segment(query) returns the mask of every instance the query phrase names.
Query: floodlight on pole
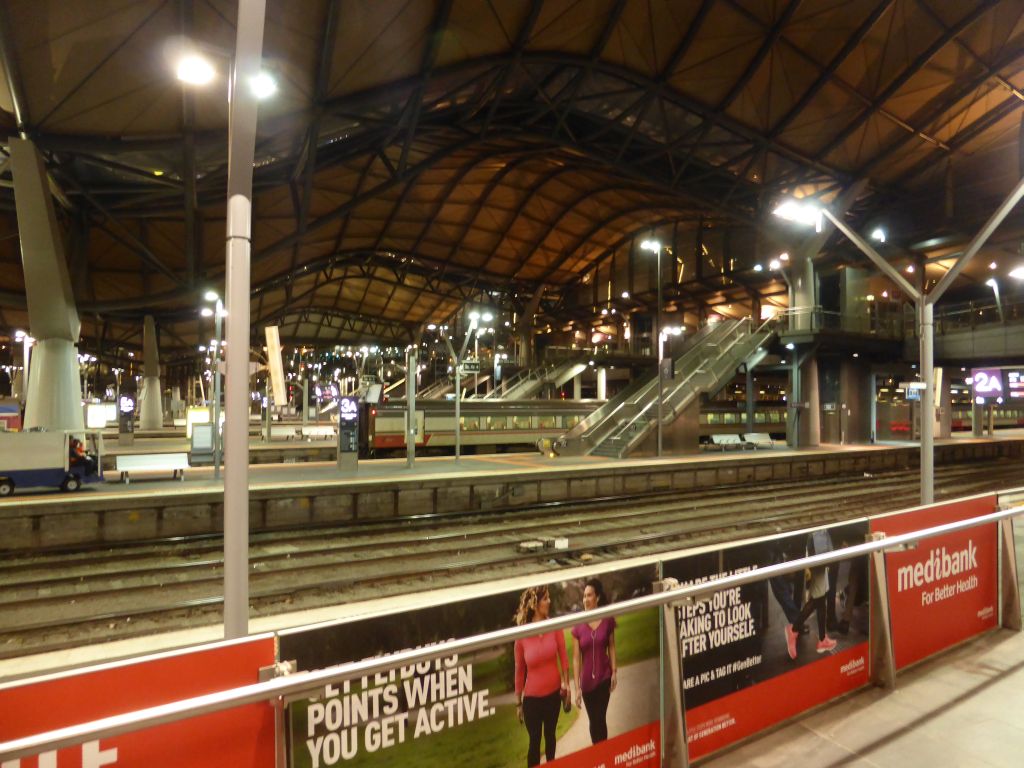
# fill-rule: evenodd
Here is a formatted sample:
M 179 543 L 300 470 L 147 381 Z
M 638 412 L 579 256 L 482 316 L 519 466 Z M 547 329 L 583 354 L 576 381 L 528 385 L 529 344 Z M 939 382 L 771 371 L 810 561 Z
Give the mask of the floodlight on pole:
M 185 55 L 178 61 L 175 71 L 178 80 L 190 85 L 203 86 L 209 84 L 215 77 L 215 69 L 207 58 L 197 53 L 190 53 Z
M 1015 279 L 1020 280 L 1024 280 L 1024 265 L 1015 268 L 1009 272 L 1009 276 Z
M 817 232 L 821 232 L 823 211 L 822 207 L 811 201 L 800 201 L 792 199 L 783 202 L 773 210 L 773 214 L 788 221 L 804 225 L 814 225 Z

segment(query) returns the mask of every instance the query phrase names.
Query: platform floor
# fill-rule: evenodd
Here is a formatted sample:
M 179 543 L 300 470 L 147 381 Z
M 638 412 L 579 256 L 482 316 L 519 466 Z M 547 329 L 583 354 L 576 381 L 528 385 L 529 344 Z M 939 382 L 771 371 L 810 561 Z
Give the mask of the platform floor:
M 580 467 L 594 468 L 609 464 L 619 467 L 632 463 L 648 466 L 659 463 L 685 463 L 715 460 L 744 461 L 771 455 L 822 455 L 848 451 L 883 450 L 901 447 L 916 446 L 916 442 L 887 441 L 874 444 L 823 444 L 818 447 L 791 449 L 782 443 L 771 449 L 732 451 L 701 451 L 697 453 L 662 457 L 641 457 L 616 460 L 598 456 L 552 458 L 535 452 L 498 454 L 464 455 L 457 462 L 453 456 L 416 457 L 414 467 L 408 468 L 405 459 L 383 459 L 361 460 L 357 472 L 341 472 L 333 462 L 294 462 L 278 464 L 252 464 L 249 468 L 249 484 L 252 489 L 278 488 L 328 482 L 358 482 L 404 479 L 424 479 L 441 476 L 485 477 L 514 472 L 555 471 Z M 106 482 L 86 486 L 77 493 L 99 498 L 96 494 L 147 493 L 164 493 L 174 490 L 209 490 L 223 487 L 222 481 L 214 480 L 212 467 L 193 467 L 186 471 L 184 481 L 172 480 L 170 472 L 132 472 L 130 485 L 123 485 L 114 471 L 106 473 Z M 936 440 L 936 445 L 1022 438 L 1024 429 L 998 430 L 994 438 L 973 438 L 970 433 L 955 433 L 951 439 Z M 0 501 L 0 506 L 30 499 L 43 499 L 64 495 L 57 489 L 31 489 L 18 492 L 15 498 Z M 152 442 L 149 450 L 172 450 L 163 444 L 163 437 L 137 441 L 135 452 L 146 452 L 146 443 Z M 254 449 L 263 444 L 254 439 L 250 444 Z M 310 444 L 294 443 L 298 447 Z
M 1020 767 L 1024 762 L 1024 634 L 1000 629 L 920 664 L 897 676 L 897 690 L 867 689 L 823 707 L 725 753 L 701 763 L 702 768 L 831 768 L 839 766 L 857 768 Z

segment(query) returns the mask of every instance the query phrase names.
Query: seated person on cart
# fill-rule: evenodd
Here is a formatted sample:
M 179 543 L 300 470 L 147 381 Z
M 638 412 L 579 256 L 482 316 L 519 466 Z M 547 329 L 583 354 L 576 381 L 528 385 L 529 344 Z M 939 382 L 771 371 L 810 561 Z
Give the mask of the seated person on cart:
M 97 470 L 97 466 L 96 459 L 85 451 L 85 447 L 82 441 L 76 437 L 71 437 L 69 443 L 69 464 L 71 468 L 79 468 L 83 470 L 84 475 L 89 476 L 94 475 Z

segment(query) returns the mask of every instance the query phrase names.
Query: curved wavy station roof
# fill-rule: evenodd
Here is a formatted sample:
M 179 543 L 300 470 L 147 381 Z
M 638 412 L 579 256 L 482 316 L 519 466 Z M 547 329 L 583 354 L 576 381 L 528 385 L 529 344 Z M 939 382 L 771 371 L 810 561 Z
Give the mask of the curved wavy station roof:
M 670 233 L 705 228 L 762 232 L 758 238 L 733 238 L 728 269 L 675 290 L 679 305 L 779 291 L 769 274 L 752 272 L 757 252 L 796 236 L 765 218 L 782 195 L 820 193 L 825 200 L 866 179 L 846 216 L 860 228 L 884 215 L 893 228 L 888 257 L 924 259 L 935 278 L 1020 178 L 1024 63 L 1024 5 L 1018 0 L 332 0 L 268 0 L 263 59 L 280 84 L 277 95 L 260 106 L 254 189 L 253 327 L 278 321 L 287 340 L 322 343 L 409 340 L 423 324 L 441 321 L 485 291 L 519 308 L 544 285 L 543 314 L 574 313 L 569 288 L 657 227 Z M 209 333 L 196 318 L 199 292 L 223 281 L 227 110 L 225 81 L 191 91 L 175 80 L 170 60 L 185 38 L 216 54 L 234 48 L 236 5 L 232 0 L 1 0 L 4 71 L 0 119 L 9 136 L 22 130 L 43 150 L 55 189 L 85 338 L 138 345 L 143 314 L 156 314 L 164 347 L 190 348 Z M 11 188 L 0 199 L 0 331 L 27 324 Z M 1015 259 L 1023 219 L 1016 211 L 982 259 Z M 826 258 L 856 258 L 836 237 Z M 985 280 L 983 266 L 966 271 L 963 286 Z

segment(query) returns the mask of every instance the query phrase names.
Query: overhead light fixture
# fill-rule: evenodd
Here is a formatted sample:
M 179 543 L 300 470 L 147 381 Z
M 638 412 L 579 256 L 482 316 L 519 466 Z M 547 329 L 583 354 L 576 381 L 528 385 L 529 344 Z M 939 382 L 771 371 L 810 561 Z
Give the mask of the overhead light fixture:
M 795 344 L 791 342 L 790 342 L 785 345 L 786 349 L 791 351 L 795 349 Z
M 214 302 L 219 299 L 219 295 L 215 291 L 211 290 L 207 290 L 204 294 L 204 299 L 207 301 Z
M 214 313 L 213 309 L 209 307 L 203 307 L 200 311 L 201 316 L 206 317 L 212 317 Z
M 886 243 L 886 235 L 885 230 L 880 227 L 876 227 L 871 233 L 871 238 L 876 241 L 882 243 Z
M 905 270 L 908 274 L 913 274 L 915 271 L 915 266 L 912 264 L 908 264 Z
M 769 262 L 769 268 L 772 270 L 777 270 L 781 268 L 781 263 L 778 259 L 774 259 Z
M 264 71 L 261 71 L 249 79 L 249 84 L 252 94 L 259 100 L 264 100 L 274 95 L 278 89 L 277 82 L 271 75 Z
M 779 260 L 782 262 L 788 262 L 790 258 L 788 252 L 784 252 L 779 255 Z
M 759 272 L 763 271 L 763 266 L 760 264 L 755 264 L 753 268 L 754 272 Z
M 991 261 L 989 265 L 989 270 L 993 270 L 997 269 L 997 264 L 995 261 Z
M 820 206 L 810 201 L 799 201 L 791 199 L 783 202 L 773 210 L 773 214 L 788 221 L 804 225 L 814 225 L 819 232 L 822 225 L 822 211 Z
M 1024 265 L 1017 267 L 1009 272 L 1009 276 L 1015 279 L 1024 280 Z
M 652 252 L 657 252 L 661 250 L 661 245 L 659 241 L 655 240 L 644 240 L 641 244 L 641 249 L 646 250 Z
M 209 84 L 215 78 L 215 70 L 207 58 L 195 53 L 191 53 L 182 57 L 178 62 L 176 69 L 176 75 L 179 80 L 187 84 L 200 86 Z
M 625 299 L 629 299 L 630 295 L 628 291 L 623 291 L 621 294 L 621 298 Z
M 990 278 L 986 280 L 985 284 L 990 287 L 994 289 L 997 288 L 997 283 L 995 279 L 994 278 Z

